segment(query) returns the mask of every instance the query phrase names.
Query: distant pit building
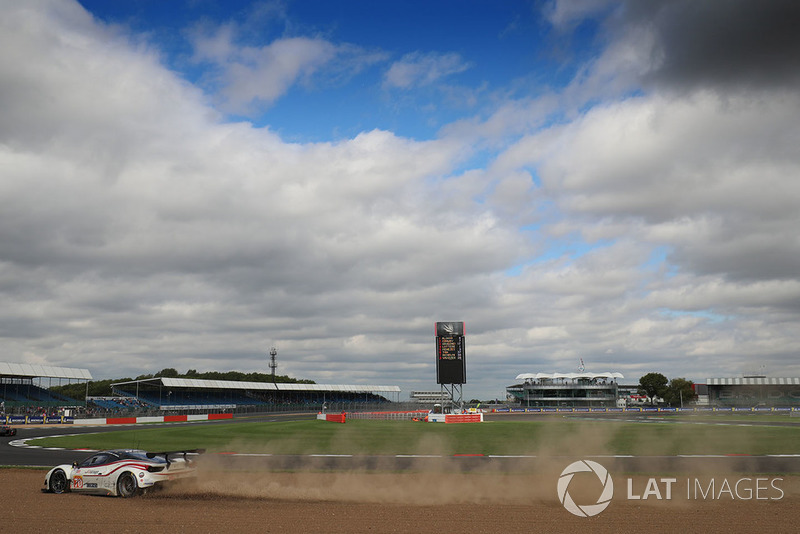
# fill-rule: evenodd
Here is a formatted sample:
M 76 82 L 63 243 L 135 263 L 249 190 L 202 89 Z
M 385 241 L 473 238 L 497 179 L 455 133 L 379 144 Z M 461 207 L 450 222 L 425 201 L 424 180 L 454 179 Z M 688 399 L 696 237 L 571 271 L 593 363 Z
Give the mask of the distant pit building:
M 451 401 L 451 396 L 447 391 L 441 390 L 433 390 L 429 391 L 412 391 L 410 394 L 410 401 L 422 404 L 434 404 Z
M 619 372 L 597 373 L 581 372 L 583 373 L 525 373 L 517 375 L 516 380 L 522 381 L 506 388 L 508 396 L 524 407 L 591 407 L 598 408 L 617 407 L 619 398 L 619 391 L 618 380 L 625 377 Z
M 621 373 L 523 373 L 516 377 L 517 383 L 506 388 L 508 400 L 522 407 L 539 408 L 600 408 L 645 406 L 651 401 L 638 392 L 638 384 L 620 384 L 618 380 L 624 378 Z M 708 378 L 705 383 L 695 383 L 693 387 L 697 397 L 687 404 L 696 407 L 721 408 L 793 408 L 800 411 L 800 377 L 745 376 L 729 378 Z M 656 403 L 662 403 L 661 399 L 656 399 Z

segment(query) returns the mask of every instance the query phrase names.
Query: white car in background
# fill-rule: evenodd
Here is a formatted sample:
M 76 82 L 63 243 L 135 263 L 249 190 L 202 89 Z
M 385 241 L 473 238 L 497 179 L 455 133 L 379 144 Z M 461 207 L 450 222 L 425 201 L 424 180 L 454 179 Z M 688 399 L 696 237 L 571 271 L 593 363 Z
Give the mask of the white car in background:
M 70 491 L 91 494 L 118 496 L 126 498 L 134 496 L 150 488 L 160 486 L 167 482 L 196 475 L 195 459 L 204 451 L 200 449 L 182 451 L 154 452 L 132 449 L 120 449 L 97 452 L 79 463 L 63 464 L 55 467 L 46 474 L 43 491 L 58 494 Z

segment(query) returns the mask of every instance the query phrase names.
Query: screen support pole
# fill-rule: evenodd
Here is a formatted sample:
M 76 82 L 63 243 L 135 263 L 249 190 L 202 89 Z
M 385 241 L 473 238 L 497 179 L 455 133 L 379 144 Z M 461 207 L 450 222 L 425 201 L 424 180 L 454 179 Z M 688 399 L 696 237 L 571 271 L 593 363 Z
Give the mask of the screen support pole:
M 464 404 L 463 403 L 463 384 L 441 384 L 441 389 L 443 401 L 443 409 L 446 404 L 450 407 L 449 413 L 463 413 Z M 444 393 L 447 393 L 447 401 L 444 400 L 445 396 Z

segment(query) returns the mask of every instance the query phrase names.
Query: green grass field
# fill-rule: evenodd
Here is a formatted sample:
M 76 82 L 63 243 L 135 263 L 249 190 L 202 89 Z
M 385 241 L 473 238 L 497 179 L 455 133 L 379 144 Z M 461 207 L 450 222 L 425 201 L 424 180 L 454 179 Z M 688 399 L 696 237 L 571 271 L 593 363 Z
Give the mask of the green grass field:
M 172 450 L 204 448 L 211 452 L 294 454 L 434 454 L 551 455 L 556 456 L 590 454 L 673 455 L 680 454 L 800 454 L 800 427 L 758 426 L 732 426 L 656 423 L 649 424 L 557 418 L 548 418 L 540 421 L 494 421 L 481 424 L 431 424 L 402 421 L 351 420 L 344 424 L 310 421 L 173 426 L 148 426 L 133 430 L 32 440 L 30 444 L 47 447 L 88 448 L 139 448 L 153 450 Z

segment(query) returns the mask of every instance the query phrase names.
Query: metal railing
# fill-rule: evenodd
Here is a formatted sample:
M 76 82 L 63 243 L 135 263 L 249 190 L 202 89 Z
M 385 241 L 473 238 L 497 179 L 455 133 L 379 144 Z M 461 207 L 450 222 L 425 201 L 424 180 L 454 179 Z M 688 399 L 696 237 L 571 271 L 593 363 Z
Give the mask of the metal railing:
M 428 414 L 428 410 L 420 410 L 418 411 L 386 411 L 382 412 L 378 411 L 372 412 L 347 412 L 347 419 L 353 419 L 386 420 L 411 420 L 424 417 Z

